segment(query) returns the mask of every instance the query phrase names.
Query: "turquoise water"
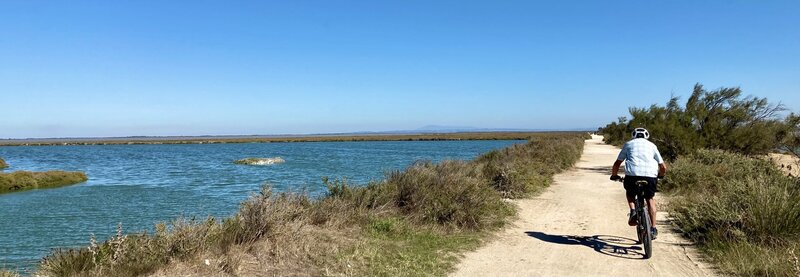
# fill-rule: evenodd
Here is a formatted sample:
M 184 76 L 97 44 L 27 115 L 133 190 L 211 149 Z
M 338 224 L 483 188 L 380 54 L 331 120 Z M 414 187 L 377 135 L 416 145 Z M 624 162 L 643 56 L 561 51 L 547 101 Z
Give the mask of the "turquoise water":
M 305 188 L 313 195 L 323 194 L 325 190 L 320 177 L 346 178 L 352 183 L 364 183 L 382 178 L 385 171 L 404 168 L 415 160 L 470 159 L 490 150 L 504 147 L 522 141 L 429 141 L 425 142 L 340 142 L 148 145 L 46 146 L 0 147 L 0 155 L 11 167 L 4 172 L 20 170 L 38 171 L 53 170 L 73 170 L 86 172 L 90 181 L 77 185 L 53 189 L 37 190 L 0 195 L 0 268 L 24 269 L 30 268 L 53 248 L 86 246 L 92 233 L 102 240 L 116 232 L 116 226 L 121 223 L 125 232 L 137 232 L 151 229 L 155 223 L 181 217 L 230 216 L 236 211 L 240 202 L 259 190 L 262 183 L 269 183 L 277 190 Z M 286 162 L 282 164 L 263 166 L 234 165 L 233 160 L 249 157 L 270 157 L 281 156 Z

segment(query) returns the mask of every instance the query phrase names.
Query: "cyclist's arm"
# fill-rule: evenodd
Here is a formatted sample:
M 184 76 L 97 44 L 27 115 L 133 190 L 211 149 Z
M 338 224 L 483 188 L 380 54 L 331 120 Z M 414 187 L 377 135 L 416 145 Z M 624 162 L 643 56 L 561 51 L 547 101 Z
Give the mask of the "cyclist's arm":
M 660 177 L 664 177 L 667 169 L 664 161 L 660 154 L 660 153 L 656 148 L 654 152 L 655 152 L 654 158 L 658 163 L 658 168 L 659 166 L 658 172 L 658 176 Z
M 617 176 L 621 165 L 623 161 L 627 158 L 628 154 L 628 143 L 627 143 L 625 144 L 624 144 L 615 162 L 612 167 L 612 176 Z
M 621 160 L 616 160 L 612 167 L 612 176 L 617 175 L 618 175 L 618 172 L 623 161 Z

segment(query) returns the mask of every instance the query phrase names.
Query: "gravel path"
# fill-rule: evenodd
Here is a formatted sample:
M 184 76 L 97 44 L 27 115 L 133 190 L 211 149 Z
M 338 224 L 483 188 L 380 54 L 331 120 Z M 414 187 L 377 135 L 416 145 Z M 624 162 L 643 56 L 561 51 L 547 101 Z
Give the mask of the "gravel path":
M 466 254 L 452 276 L 715 276 L 714 270 L 702 260 L 692 245 L 673 231 L 665 212 L 659 211 L 657 219 L 660 234 L 653 244 L 654 253 L 651 259 L 643 260 L 643 248 L 636 243 L 635 228 L 627 226 L 627 215 L 628 209 L 621 183 L 609 181 L 610 168 L 619 152 L 618 148 L 604 144 L 601 136 L 595 136 L 586 142 L 582 158 L 573 169 L 555 176 L 555 183 L 540 196 L 515 202 L 519 207 L 519 218 L 482 248 Z

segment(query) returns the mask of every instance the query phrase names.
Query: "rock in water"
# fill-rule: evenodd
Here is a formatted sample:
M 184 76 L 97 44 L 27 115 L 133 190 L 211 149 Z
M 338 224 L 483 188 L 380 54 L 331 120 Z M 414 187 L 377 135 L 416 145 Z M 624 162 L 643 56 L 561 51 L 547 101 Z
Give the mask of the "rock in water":
M 285 161 L 280 157 L 274 157 L 272 158 L 248 158 L 237 160 L 234 162 L 235 164 L 254 165 L 270 165 L 280 163 L 284 163 Z

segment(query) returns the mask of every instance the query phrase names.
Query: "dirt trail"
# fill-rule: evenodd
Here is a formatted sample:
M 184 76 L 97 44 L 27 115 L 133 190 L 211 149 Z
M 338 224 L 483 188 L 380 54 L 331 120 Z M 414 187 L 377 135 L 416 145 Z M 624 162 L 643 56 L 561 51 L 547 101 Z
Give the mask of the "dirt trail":
M 618 148 L 604 144 L 600 136 L 593 136 L 592 140 L 587 140 L 582 157 L 573 169 L 555 176 L 555 182 L 549 189 L 538 197 L 517 201 L 519 208 L 519 218 L 509 227 L 504 230 L 487 245 L 473 252 L 467 253 L 452 276 L 715 276 L 713 269 L 703 262 L 691 244 L 673 231 L 663 210 L 658 212 L 657 223 L 660 234 L 653 244 L 654 254 L 651 259 L 643 260 L 643 248 L 636 243 L 635 229 L 627 225 L 627 215 L 628 209 L 621 183 L 609 181 L 610 167 L 619 152 Z

